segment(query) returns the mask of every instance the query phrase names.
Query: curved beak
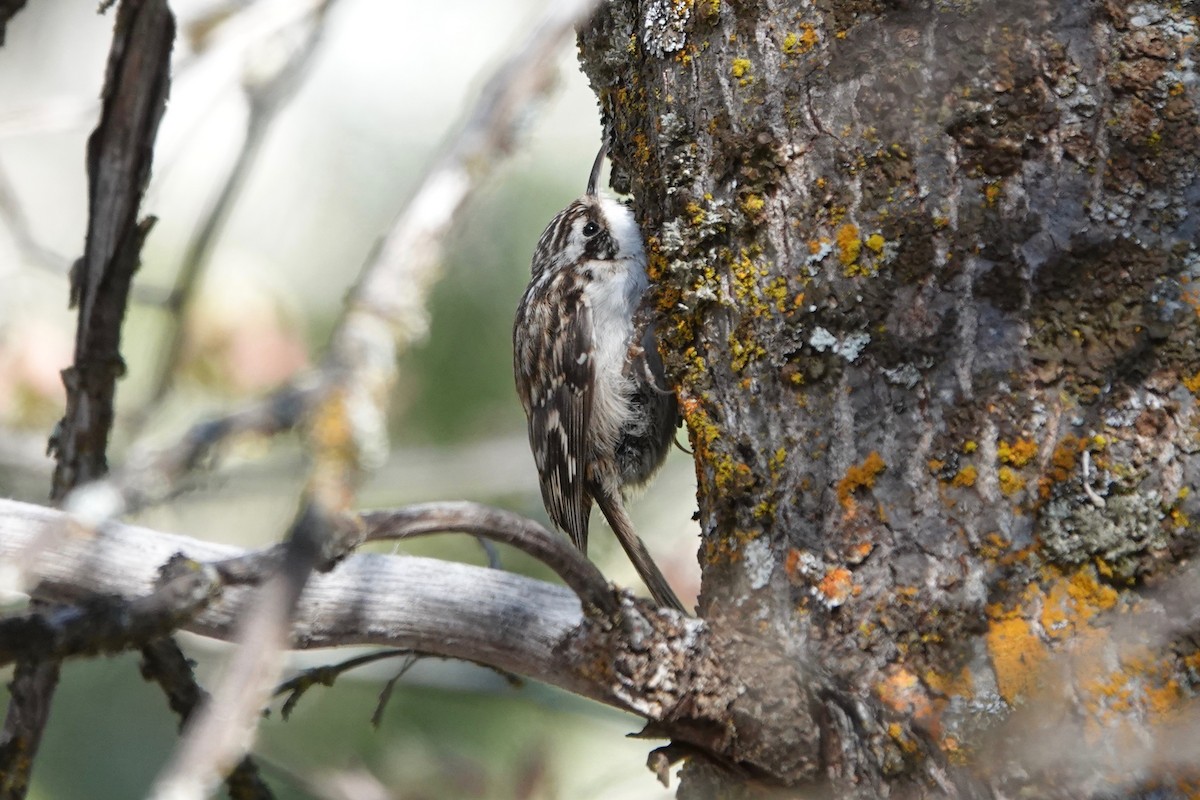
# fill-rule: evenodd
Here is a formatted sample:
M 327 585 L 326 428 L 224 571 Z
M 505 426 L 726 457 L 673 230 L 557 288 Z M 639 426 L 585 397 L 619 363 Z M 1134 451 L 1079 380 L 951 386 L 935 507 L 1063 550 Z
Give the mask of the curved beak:
M 603 142 L 592 167 L 587 186 L 586 193 L 587 196 L 595 196 L 597 192 L 597 186 L 602 168 L 603 162 L 608 152 L 608 146 L 606 141 Z

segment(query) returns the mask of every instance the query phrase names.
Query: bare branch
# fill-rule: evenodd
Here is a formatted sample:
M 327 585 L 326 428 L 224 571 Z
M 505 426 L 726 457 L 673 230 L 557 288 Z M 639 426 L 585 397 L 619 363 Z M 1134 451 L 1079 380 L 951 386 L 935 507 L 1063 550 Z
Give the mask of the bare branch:
M 51 700 L 59 678 L 61 662 L 20 660 L 17 664 L 10 687 L 10 699 L 3 736 L 0 736 L 0 778 L 0 798 L 24 798 L 27 793 L 31 768 L 40 740 L 41 733 L 49 716 Z
M 216 570 L 183 560 L 171 559 L 163 571 L 173 576 L 149 594 L 129 600 L 107 596 L 90 597 L 69 606 L 38 609 L 24 615 L 0 620 L 0 665 L 6 665 L 20 658 L 28 660 L 60 659 L 83 655 L 114 654 L 170 633 L 182 625 L 215 596 L 219 587 Z
M 130 0 L 120 5 L 103 96 L 101 120 L 88 142 L 89 219 L 85 253 L 72 272 L 71 300 L 79 309 L 74 365 L 63 373 L 68 396 L 66 414 L 51 443 L 58 460 L 52 496 L 60 500 L 73 487 L 107 474 L 106 447 L 112 424 L 115 383 L 125 369 L 120 353 L 120 333 L 133 275 L 139 265 L 141 246 L 154 220 L 138 220 L 139 207 L 149 179 L 154 141 L 166 102 L 169 85 L 169 62 L 175 29 L 173 16 L 162 0 Z
M 581 603 L 570 589 L 501 571 L 416 557 L 357 554 L 347 558 L 332 572 L 313 576 L 298 604 L 290 636 L 291 646 L 303 649 L 354 644 L 374 644 L 481 662 L 506 671 L 528 676 L 622 708 L 629 708 L 586 676 L 576 675 L 555 647 L 583 621 Z M 77 529 L 57 539 L 52 553 L 41 549 L 25 566 L 38 598 L 69 602 L 88 595 L 110 595 L 130 599 L 150 593 L 157 578 L 157 567 L 177 553 L 206 564 L 247 555 L 238 548 L 113 522 L 90 535 Z M 68 527 L 68 515 L 50 508 L 0 498 L 0 565 L 29 552 L 28 545 L 50 530 Z M 228 641 L 234 637 L 237 621 L 255 603 L 255 592 L 250 587 L 230 587 L 184 627 L 194 632 Z
M 601 573 L 582 553 L 564 538 L 519 515 L 477 503 L 461 501 L 421 504 L 396 510 L 363 512 L 359 517 L 365 527 L 365 540 L 402 539 L 449 531 L 460 531 L 517 547 L 552 568 L 576 593 L 584 603 L 612 616 L 619 612 L 619 602 Z

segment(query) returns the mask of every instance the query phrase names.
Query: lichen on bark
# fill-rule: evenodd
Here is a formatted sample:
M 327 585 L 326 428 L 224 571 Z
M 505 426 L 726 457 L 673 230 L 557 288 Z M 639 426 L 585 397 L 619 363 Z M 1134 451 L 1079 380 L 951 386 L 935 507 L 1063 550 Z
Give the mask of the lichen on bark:
M 1023 703 L 1059 688 L 1066 709 L 1152 737 L 1156 718 L 1137 703 L 1087 710 L 1097 684 L 1073 679 L 1074 692 L 1037 669 L 1085 654 L 1099 637 L 1118 664 L 1129 647 L 1148 649 L 1163 672 L 1131 668 L 1124 677 L 1139 692 L 1167 691 L 1185 705 L 1199 688 L 1178 632 L 1124 642 L 1125 618 L 1161 612 L 1150 586 L 1171 580 L 1200 539 L 1198 420 L 1200 125 L 1196 11 L 1180 4 L 1022 0 L 1014 2 L 762 2 L 610 2 L 581 34 L 581 60 L 614 136 L 614 188 L 630 193 L 647 237 L 664 360 L 680 398 L 697 462 L 703 579 L 701 610 L 772 643 L 772 651 L 817 664 L 837 687 L 861 694 L 865 716 L 885 734 L 869 758 L 822 760 L 827 777 L 902 792 L 930 786 L 932 763 L 964 764 L 995 786 L 1020 784 L 1017 757 L 982 763 L 976 747 L 987 732 L 1009 731 Z M 1044 610 L 1063 585 L 1076 586 L 1071 613 L 1088 616 L 1083 642 L 1045 624 Z M 1026 786 L 1078 777 L 1066 758 L 1026 773 Z M 1111 778 L 1126 787 L 1151 780 L 1150 766 L 1122 760 Z M 1106 591 L 1078 591 L 1082 574 Z M 1099 734 L 1099 751 L 1117 745 Z M 1037 692 L 1014 691 L 1028 679 Z

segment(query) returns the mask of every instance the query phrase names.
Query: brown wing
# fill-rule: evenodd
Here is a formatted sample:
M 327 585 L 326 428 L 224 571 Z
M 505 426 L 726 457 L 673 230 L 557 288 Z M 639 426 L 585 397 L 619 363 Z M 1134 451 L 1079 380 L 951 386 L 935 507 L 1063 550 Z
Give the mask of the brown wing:
M 579 550 L 586 552 L 588 524 L 592 501 L 584 487 L 587 450 L 587 433 L 592 411 L 591 405 L 593 378 L 591 313 L 582 298 L 582 286 L 569 285 L 570 275 L 560 273 L 540 286 L 531 286 L 519 309 L 514 336 L 518 390 L 528 418 L 529 437 L 538 472 L 544 504 L 553 523 L 568 534 Z

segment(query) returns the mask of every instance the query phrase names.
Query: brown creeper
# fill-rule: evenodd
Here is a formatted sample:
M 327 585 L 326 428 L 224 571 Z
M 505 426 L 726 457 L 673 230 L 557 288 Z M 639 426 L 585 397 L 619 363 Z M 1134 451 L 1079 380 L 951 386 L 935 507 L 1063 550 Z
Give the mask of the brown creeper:
M 662 606 L 685 610 L 639 539 L 622 504 L 622 489 L 645 483 L 660 467 L 673 440 L 679 416 L 674 395 L 658 387 L 665 385 L 652 326 L 639 330 L 633 321 L 647 286 L 646 255 L 639 229 L 628 206 L 596 194 L 596 184 L 606 149 L 602 148 L 592 169 L 586 194 L 562 210 L 541 234 L 532 261 L 532 278 L 518 307 L 514 329 L 514 365 L 517 390 L 528 420 L 529 437 L 539 475 L 542 497 L 551 520 L 585 553 L 590 512 L 594 499 L 656 601 Z

